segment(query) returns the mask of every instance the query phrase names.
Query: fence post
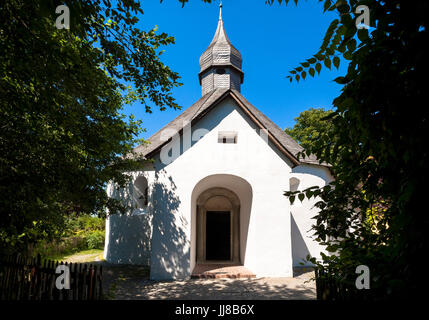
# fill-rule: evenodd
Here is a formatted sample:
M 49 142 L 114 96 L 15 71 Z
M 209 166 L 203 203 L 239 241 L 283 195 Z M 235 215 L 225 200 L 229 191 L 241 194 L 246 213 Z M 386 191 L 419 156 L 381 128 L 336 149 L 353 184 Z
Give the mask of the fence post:
M 60 290 L 56 289 L 56 269 L 60 263 L 46 259 L 42 260 L 40 255 L 32 258 L 27 258 L 19 254 L 15 255 L 5 256 L 0 257 L 0 300 L 93 300 L 102 299 L 103 295 L 102 284 L 102 266 L 81 264 L 65 263 L 69 268 L 70 289 Z M 60 265 L 65 265 L 62 261 Z
M 99 294 L 98 298 L 99 300 L 104 299 L 103 295 L 102 284 L 102 267 L 100 264 L 99 275 Z
M 48 298 L 49 300 L 53 300 L 54 298 L 53 293 L 55 286 L 55 274 L 54 263 L 52 260 L 48 260 L 48 268 L 47 268 L 49 272 L 49 281 Z
M 94 285 L 93 287 L 94 275 L 94 268 L 91 264 L 89 268 L 89 293 L 88 300 L 93 300 L 93 291 Z
M 86 300 L 87 298 L 87 265 L 85 264 L 84 263 L 82 275 L 83 276 L 82 285 L 82 300 Z

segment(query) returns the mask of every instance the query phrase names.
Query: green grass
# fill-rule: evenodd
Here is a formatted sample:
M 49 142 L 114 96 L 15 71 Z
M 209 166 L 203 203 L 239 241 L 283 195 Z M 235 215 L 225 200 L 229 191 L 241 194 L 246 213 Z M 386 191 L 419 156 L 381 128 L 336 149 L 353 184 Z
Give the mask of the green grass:
M 74 262 L 91 262 L 96 261 L 96 257 L 100 261 L 104 260 L 103 259 L 103 252 L 105 252 L 101 249 L 91 249 L 87 250 L 84 250 L 73 253 L 43 257 L 46 259 L 55 260 L 53 261 Z

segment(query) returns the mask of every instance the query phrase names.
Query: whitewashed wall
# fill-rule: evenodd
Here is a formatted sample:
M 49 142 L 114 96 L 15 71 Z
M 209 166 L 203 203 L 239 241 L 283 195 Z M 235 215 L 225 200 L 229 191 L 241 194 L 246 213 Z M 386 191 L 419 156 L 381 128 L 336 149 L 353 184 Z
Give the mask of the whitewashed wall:
M 313 198 L 309 200 L 305 198 L 302 203 L 297 197 L 291 207 L 291 223 L 293 266 L 300 266 L 300 263 L 304 263 L 304 265 L 309 265 L 308 261 L 304 261 L 308 255 L 320 259 L 320 252 L 325 252 L 323 247 L 315 240 L 314 232 L 311 228 L 315 221 L 312 217 L 316 216 L 319 210 L 313 205 L 319 200 Z M 312 186 L 324 186 L 333 180 L 330 170 L 324 167 L 312 165 L 300 165 L 292 169 L 291 177 L 299 180 L 298 190 L 303 190 Z
M 319 176 L 326 174 L 326 170 L 313 165 L 310 169 L 305 166 L 292 172 L 291 165 L 288 159 L 269 143 L 267 145 L 265 135 L 261 136 L 255 124 L 237 107 L 232 99 L 225 99 L 190 130 L 185 130 L 183 137 L 168 143 L 173 151 L 159 154 L 155 159 L 154 170 L 144 171 L 150 186 L 151 197 L 148 222 L 132 219 L 132 228 L 128 229 L 126 220 L 120 222 L 111 218 L 108 223 L 111 230 L 105 234 L 111 238 L 106 243 L 106 256 L 112 261 L 138 263 L 138 253 L 142 250 L 146 253 L 151 250 L 151 279 L 180 279 L 189 277 L 195 265 L 196 249 L 196 229 L 195 202 L 201 192 L 215 186 L 228 188 L 239 196 L 241 203 L 240 230 L 241 257 L 243 264 L 258 276 L 285 277 L 292 276 L 293 255 L 292 244 L 297 242 L 291 233 L 291 216 L 298 220 L 298 232 L 304 230 L 307 223 L 294 216 L 300 209 L 292 209 L 287 198 L 282 194 L 289 189 L 289 179 L 294 175 L 307 182 L 301 185 L 325 182 L 329 178 L 318 180 Z M 238 131 L 238 144 L 218 144 L 218 131 Z M 114 233 L 122 235 L 122 247 L 114 244 Z M 148 234 L 144 233 L 148 227 L 152 226 L 152 232 Z M 187 143 L 186 137 L 192 137 L 192 144 Z M 313 248 L 313 244 L 306 242 L 308 247 Z M 141 245 L 140 249 L 135 247 L 136 243 Z M 138 239 L 139 229 L 142 238 Z
M 125 214 L 108 214 L 106 221 L 105 243 L 104 254 L 104 259 L 109 262 L 115 264 L 132 264 L 150 266 L 151 248 L 152 220 L 152 210 L 150 206 L 144 209 L 135 209 Z M 125 204 L 133 206 L 136 204 L 133 198 L 133 187 L 131 183 L 127 189 L 117 190 L 111 183 L 106 190 L 109 196 L 117 199 L 121 199 Z M 144 176 L 149 180 L 153 175 L 151 170 L 144 172 L 136 172 L 132 174 L 134 180 L 140 175 Z
M 195 217 L 195 200 L 202 191 L 215 185 L 227 187 L 237 194 L 249 212 L 241 218 L 241 231 L 242 257 L 244 265 L 259 276 L 292 276 L 292 263 L 289 203 L 282 193 L 288 189 L 291 166 L 288 160 L 265 142 L 254 125 L 231 100 L 225 100 L 196 124 L 192 129 L 192 134 L 195 138 L 206 129 L 210 130 L 197 142 L 193 142 L 192 148 L 181 150 L 180 155 L 175 153 L 177 158 L 168 165 L 163 165 L 157 157 L 155 168 L 158 173 L 156 185 L 160 186 L 154 195 L 155 205 L 152 242 L 151 275 L 152 279 L 187 278 L 194 267 L 196 246 L 195 239 Z M 218 131 L 238 131 L 238 144 L 218 144 Z M 206 181 L 204 190 L 198 183 Z M 179 146 L 179 139 L 170 143 Z M 246 185 L 251 186 L 251 195 L 247 190 Z M 170 208 L 165 208 L 166 198 Z M 166 190 L 173 190 L 168 197 Z M 220 176 L 225 178 L 221 181 L 216 181 Z M 168 209 L 171 213 L 164 212 Z

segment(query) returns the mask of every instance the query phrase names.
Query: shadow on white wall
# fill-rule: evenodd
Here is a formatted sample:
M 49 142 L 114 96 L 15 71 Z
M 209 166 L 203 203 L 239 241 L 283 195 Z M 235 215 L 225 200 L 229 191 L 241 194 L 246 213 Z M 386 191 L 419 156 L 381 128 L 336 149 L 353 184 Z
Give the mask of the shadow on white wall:
M 155 181 L 153 187 L 153 225 L 152 244 L 151 267 L 151 279 L 169 279 L 173 278 L 178 279 L 189 277 L 189 261 L 190 257 L 189 240 L 186 233 L 188 227 L 188 223 L 178 212 L 181 202 L 176 193 L 177 188 L 171 176 L 166 176 L 165 170 L 155 172 Z

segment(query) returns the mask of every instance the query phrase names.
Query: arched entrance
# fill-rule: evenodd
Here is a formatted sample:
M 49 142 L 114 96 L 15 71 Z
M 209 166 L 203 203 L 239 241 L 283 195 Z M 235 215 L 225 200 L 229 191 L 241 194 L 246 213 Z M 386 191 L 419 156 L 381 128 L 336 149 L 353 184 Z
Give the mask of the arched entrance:
M 197 263 L 224 262 L 240 264 L 240 201 L 237 195 L 229 189 L 219 187 L 215 187 L 206 190 L 200 194 L 196 202 L 197 208 L 197 237 L 196 241 L 197 247 Z

